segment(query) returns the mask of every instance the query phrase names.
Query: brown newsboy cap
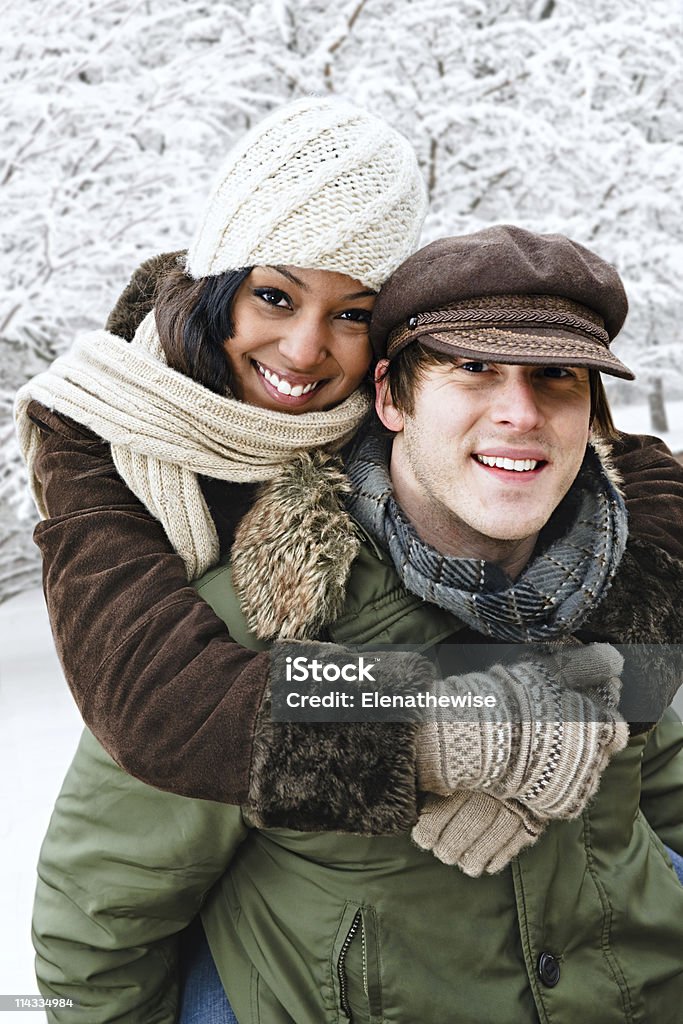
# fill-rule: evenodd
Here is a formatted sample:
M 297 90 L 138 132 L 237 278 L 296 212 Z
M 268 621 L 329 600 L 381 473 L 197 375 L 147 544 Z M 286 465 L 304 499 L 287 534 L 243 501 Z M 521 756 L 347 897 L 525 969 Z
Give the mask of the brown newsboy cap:
M 611 353 L 609 344 L 623 326 L 629 304 L 617 269 L 589 250 L 561 235 L 537 234 L 515 226 L 501 225 L 463 236 L 447 238 L 431 243 L 407 259 L 383 285 L 373 311 L 370 335 L 376 358 L 392 358 L 406 346 L 418 340 L 428 347 L 450 354 L 505 363 L 580 366 L 596 369 L 618 377 L 633 379 L 635 374 Z

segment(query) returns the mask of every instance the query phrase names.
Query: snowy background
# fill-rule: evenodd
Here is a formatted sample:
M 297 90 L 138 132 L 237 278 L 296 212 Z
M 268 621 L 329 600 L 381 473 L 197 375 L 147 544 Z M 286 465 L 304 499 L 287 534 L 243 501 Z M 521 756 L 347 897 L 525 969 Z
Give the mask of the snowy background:
M 30 538 L 33 519 L 9 422 L 14 389 L 68 345 L 77 331 L 99 326 L 138 262 L 155 252 L 185 247 L 212 174 L 232 141 L 273 105 L 308 93 L 336 92 L 383 115 L 413 140 L 428 184 L 432 206 L 423 241 L 504 221 L 570 235 L 618 265 L 631 300 L 631 315 L 616 350 L 639 375 L 637 384 L 611 386 L 619 426 L 664 436 L 675 451 L 683 451 L 683 355 L 677 311 L 683 267 L 683 103 L 681 6 L 670 0 L 383 0 L 27 0 L 22 4 L 0 2 L 1 233 L 0 242 L 0 446 L 0 633 L 1 921 L 0 993 L 35 992 L 27 931 L 36 851 L 80 726 L 55 662 L 38 589 L 39 567 Z
M 0 39 L 0 196 L 2 203 L 0 251 L 0 449 L 0 599 L 38 579 L 37 560 L 29 538 L 30 509 L 9 422 L 12 396 L 17 386 L 68 345 L 77 331 L 100 326 L 135 266 L 155 252 L 185 247 L 213 173 L 233 140 L 273 105 L 309 93 L 336 92 L 383 115 L 414 142 L 427 182 L 432 206 L 423 241 L 510 220 L 536 230 L 565 232 L 618 265 L 631 300 L 631 314 L 617 348 L 639 375 L 638 385 L 619 389 L 619 401 L 645 401 L 659 407 L 654 432 L 666 430 L 664 404 L 683 396 L 683 366 L 678 309 L 683 263 L 683 125 L 682 26 L 679 0 L 448 0 L 67 0 L 0 1 L 4 27 Z

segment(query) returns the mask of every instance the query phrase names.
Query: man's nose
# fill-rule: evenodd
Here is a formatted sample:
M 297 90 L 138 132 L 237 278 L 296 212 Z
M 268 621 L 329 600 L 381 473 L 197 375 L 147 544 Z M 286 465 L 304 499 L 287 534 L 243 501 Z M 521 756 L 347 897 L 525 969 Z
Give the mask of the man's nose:
M 511 375 L 498 386 L 492 414 L 495 422 L 508 425 L 519 432 L 524 433 L 537 428 L 545 422 L 545 415 L 542 409 L 538 393 L 530 376 L 522 373 Z
M 286 361 L 289 369 L 303 371 L 315 369 L 326 360 L 329 350 L 329 330 L 326 324 L 317 318 L 302 318 L 292 320 L 283 334 L 278 345 L 279 352 Z

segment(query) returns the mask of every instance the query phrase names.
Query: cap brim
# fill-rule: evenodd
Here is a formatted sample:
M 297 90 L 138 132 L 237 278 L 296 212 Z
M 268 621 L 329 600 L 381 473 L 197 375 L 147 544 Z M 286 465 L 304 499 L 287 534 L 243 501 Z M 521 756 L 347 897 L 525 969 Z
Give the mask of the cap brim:
M 605 347 L 598 342 L 572 332 L 552 329 L 538 329 L 533 331 L 514 329 L 487 328 L 479 331 L 436 331 L 410 339 L 410 343 L 418 340 L 426 347 L 442 353 L 506 364 L 570 366 L 594 369 L 627 380 L 635 380 L 635 374 Z

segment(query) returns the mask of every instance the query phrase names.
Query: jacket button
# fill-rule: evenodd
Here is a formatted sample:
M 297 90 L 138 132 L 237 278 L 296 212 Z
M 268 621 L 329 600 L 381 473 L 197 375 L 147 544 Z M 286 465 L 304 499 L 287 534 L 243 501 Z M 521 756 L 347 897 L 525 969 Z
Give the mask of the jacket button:
M 537 971 L 540 981 L 546 986 L 551 988 L 556 986 L 560 979 L 560 967 L 557 958 L 549 952 L 542 952 L 539 956 L 537 966 Z
M 408 321 L 408 326 L 411 328 L 415 328 L 418 324 L 418 317 L 416 316 L 411 316 Z

